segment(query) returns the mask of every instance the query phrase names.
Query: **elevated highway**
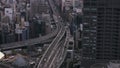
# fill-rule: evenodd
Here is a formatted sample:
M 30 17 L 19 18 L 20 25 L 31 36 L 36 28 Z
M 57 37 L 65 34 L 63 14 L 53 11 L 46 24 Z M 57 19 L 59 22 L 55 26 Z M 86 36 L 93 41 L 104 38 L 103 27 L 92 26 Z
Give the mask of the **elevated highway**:
M 53 16 L 54 20 L 55 21 L 57 25 L 57 29 L 53 32 L 52 33 L 47 35 L 40 38 L 31 39 L 26 41 L 18 42 L 9 44 L 5 44 L 1 45 L 1 50 L 5 50 L 10 49 L 18 48 L 26 46 L 34 45 L 39 43 L 43 43 L 47 41 L 46 40 L 50 39 L 54 37 L 55 37 L 51 43 L 48 47 L 47 49 L 40 59 L 35 68 L 59 68 L 64 60 L 66 55 L 68 43 L 69 42 L 68 39 L 69 35 L 68 30 L 69 29 L 65 27 L 63 22 L 60 21 L 62 20 L 58 17 L 60 17 L 60 13 L 55 9 L 55 4 L 54 6 L 53 0 L 48 0 L 48 2 L 53 12 Z
M 60 18 L 58 17 L 60 17 L 59 13 L 55 8 L 55 4 L 54 6 L 53 0 L 48 0 L 49 5 L 50 5 L 54 15 L 58 18 L 55 19 L 59 22 L 58 23 L 61 27 L 60 31 L 59 32 L 52 42 L 47 49 L 39 61 L 37 67 L 35 68 L 59 68 L 62 63 L 63 62 L 66 55 L 68 42 L 68 35 L 69 37 L 68 32 L 68 28 L 65 27 L 63 22 L 61 22 Z
M 62 28 L 51 44 L 49 46 L 43 55 L 38 64 L 37 68 L 44 68 L 44 65 L 46 65 L 46 62 L 47 60 L 50 60 L 51 57 L 50 56 L 52 56 L 52 53 L 56 54 L 54 52 L 56 52 L 54 50 L 57 49 L 58 44 L 65 34 L 65 29 L 64 28 Z M 63 29 L 64 29 L 64 30 Z M 53 58 L 53 57 L 52 58 Z
M 45 36 L 40 37 L 32 39 L 31 39 L 24 41 L 17 42 L 5 44 L 0 45 L 0 49 L 3 51 L 13 49 L 19 48 L 23 47 L 37 44 L 41 43 L 45 43 L 51 41 L 51 39 L 55 37 L 57 34 L 59 30 L 59 25 L 56 30 L 49 34 Z
M 66 37 L 64 41 L 61 45 L 57 45 L 60 47 L 56 48 L 56 51 L 54 52 L 56 52 L 53 58 L 54 59 L 49 61 L 51 62 L 47 63 L 46 62 L 46 67 L 44 68 L 60 68 L 60 67 L 64 61 L 67 54 L 67 50 L 69 45 L 69 37 L 70 35 L 69 30 L 66 30 Z
M 36 65 L 38 66 L 34 68 L 59 68 L 62 64 L 67 54 L 67 51 L 69 43 L 70 31 L 66 28 L 63 29 L 65 30 L 61 29 L 62 31 L 61 30 L 53 41 L 49 46 L 39 61 L 38 65 Z

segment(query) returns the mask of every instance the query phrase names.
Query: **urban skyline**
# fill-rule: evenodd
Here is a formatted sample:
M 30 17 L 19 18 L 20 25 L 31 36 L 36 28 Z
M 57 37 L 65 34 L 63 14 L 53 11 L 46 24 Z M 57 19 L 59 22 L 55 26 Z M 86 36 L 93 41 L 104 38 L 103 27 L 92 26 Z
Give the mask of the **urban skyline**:
M 120 1 L 118 0 L 0 0 L 0 68 L 120 68 L 120 23 Z

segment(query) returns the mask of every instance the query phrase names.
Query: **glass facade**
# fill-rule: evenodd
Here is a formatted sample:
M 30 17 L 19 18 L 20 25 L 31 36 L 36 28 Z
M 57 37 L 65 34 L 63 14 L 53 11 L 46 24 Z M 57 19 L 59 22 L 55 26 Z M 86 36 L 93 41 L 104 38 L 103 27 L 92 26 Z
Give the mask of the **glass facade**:
M 120 6 L 119 8 L 120 4 L 120 0 L 108 0 L 110 1 L 106 0 L 84 0 L 84 4 L 82 5 L 84 5 L 83 14 L 83 28 L 82 41 L 83 53 L 84 51 L 83 56 L 84 58 L 91 59 L 120 59 Z

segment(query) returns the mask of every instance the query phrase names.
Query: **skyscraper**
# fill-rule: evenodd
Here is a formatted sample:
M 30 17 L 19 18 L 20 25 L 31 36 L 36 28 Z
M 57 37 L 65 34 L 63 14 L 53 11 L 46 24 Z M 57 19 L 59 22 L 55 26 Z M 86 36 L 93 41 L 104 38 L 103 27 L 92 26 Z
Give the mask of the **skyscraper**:
M 83 6 L 84 4 L 83 13 L 83 27 L 82 42 L 83 54 L 83 58 L 88 59 L 101 59 L 112 60 L 116 60 L 120 59 L 120 0 L 84 0 Z

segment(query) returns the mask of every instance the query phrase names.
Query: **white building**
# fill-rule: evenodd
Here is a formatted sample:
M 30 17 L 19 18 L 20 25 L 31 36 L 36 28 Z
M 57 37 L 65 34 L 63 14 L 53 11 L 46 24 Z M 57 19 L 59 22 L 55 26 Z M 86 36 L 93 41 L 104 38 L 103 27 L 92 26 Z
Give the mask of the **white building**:
M 5 16 L 7 16 L 11 19 L 9 20 L 13 20 L 13 9 L 11 8 L 5 8 Z
M 0 60 L 4 58 L 5 56 L 5 54 L 1 52 L 0 53 Z
M 106 66 L 109 68 L 120 68 L 120 61 L 119 60 L 117 61 L 118 60 L 109 62 L 110 63 Z
M 72 9 L 78 13 L 82 13 L 83 4 L 83 0 L 62 0 L 62 11 L 63 11 L 65 7 L 65 10 L 69 10 L 71 6 L 72 7 L 74 8 Z
M 74 0 L 65 0 L 65 9 L 68 10 L 69 10 L 71 6 L 72 8 L 74 4 Z
M 81 13 L 82 14 L 83 2 L 83 0 L 75 0 L 73 6 L 73 10 L 77 12 L 77 13 Z

